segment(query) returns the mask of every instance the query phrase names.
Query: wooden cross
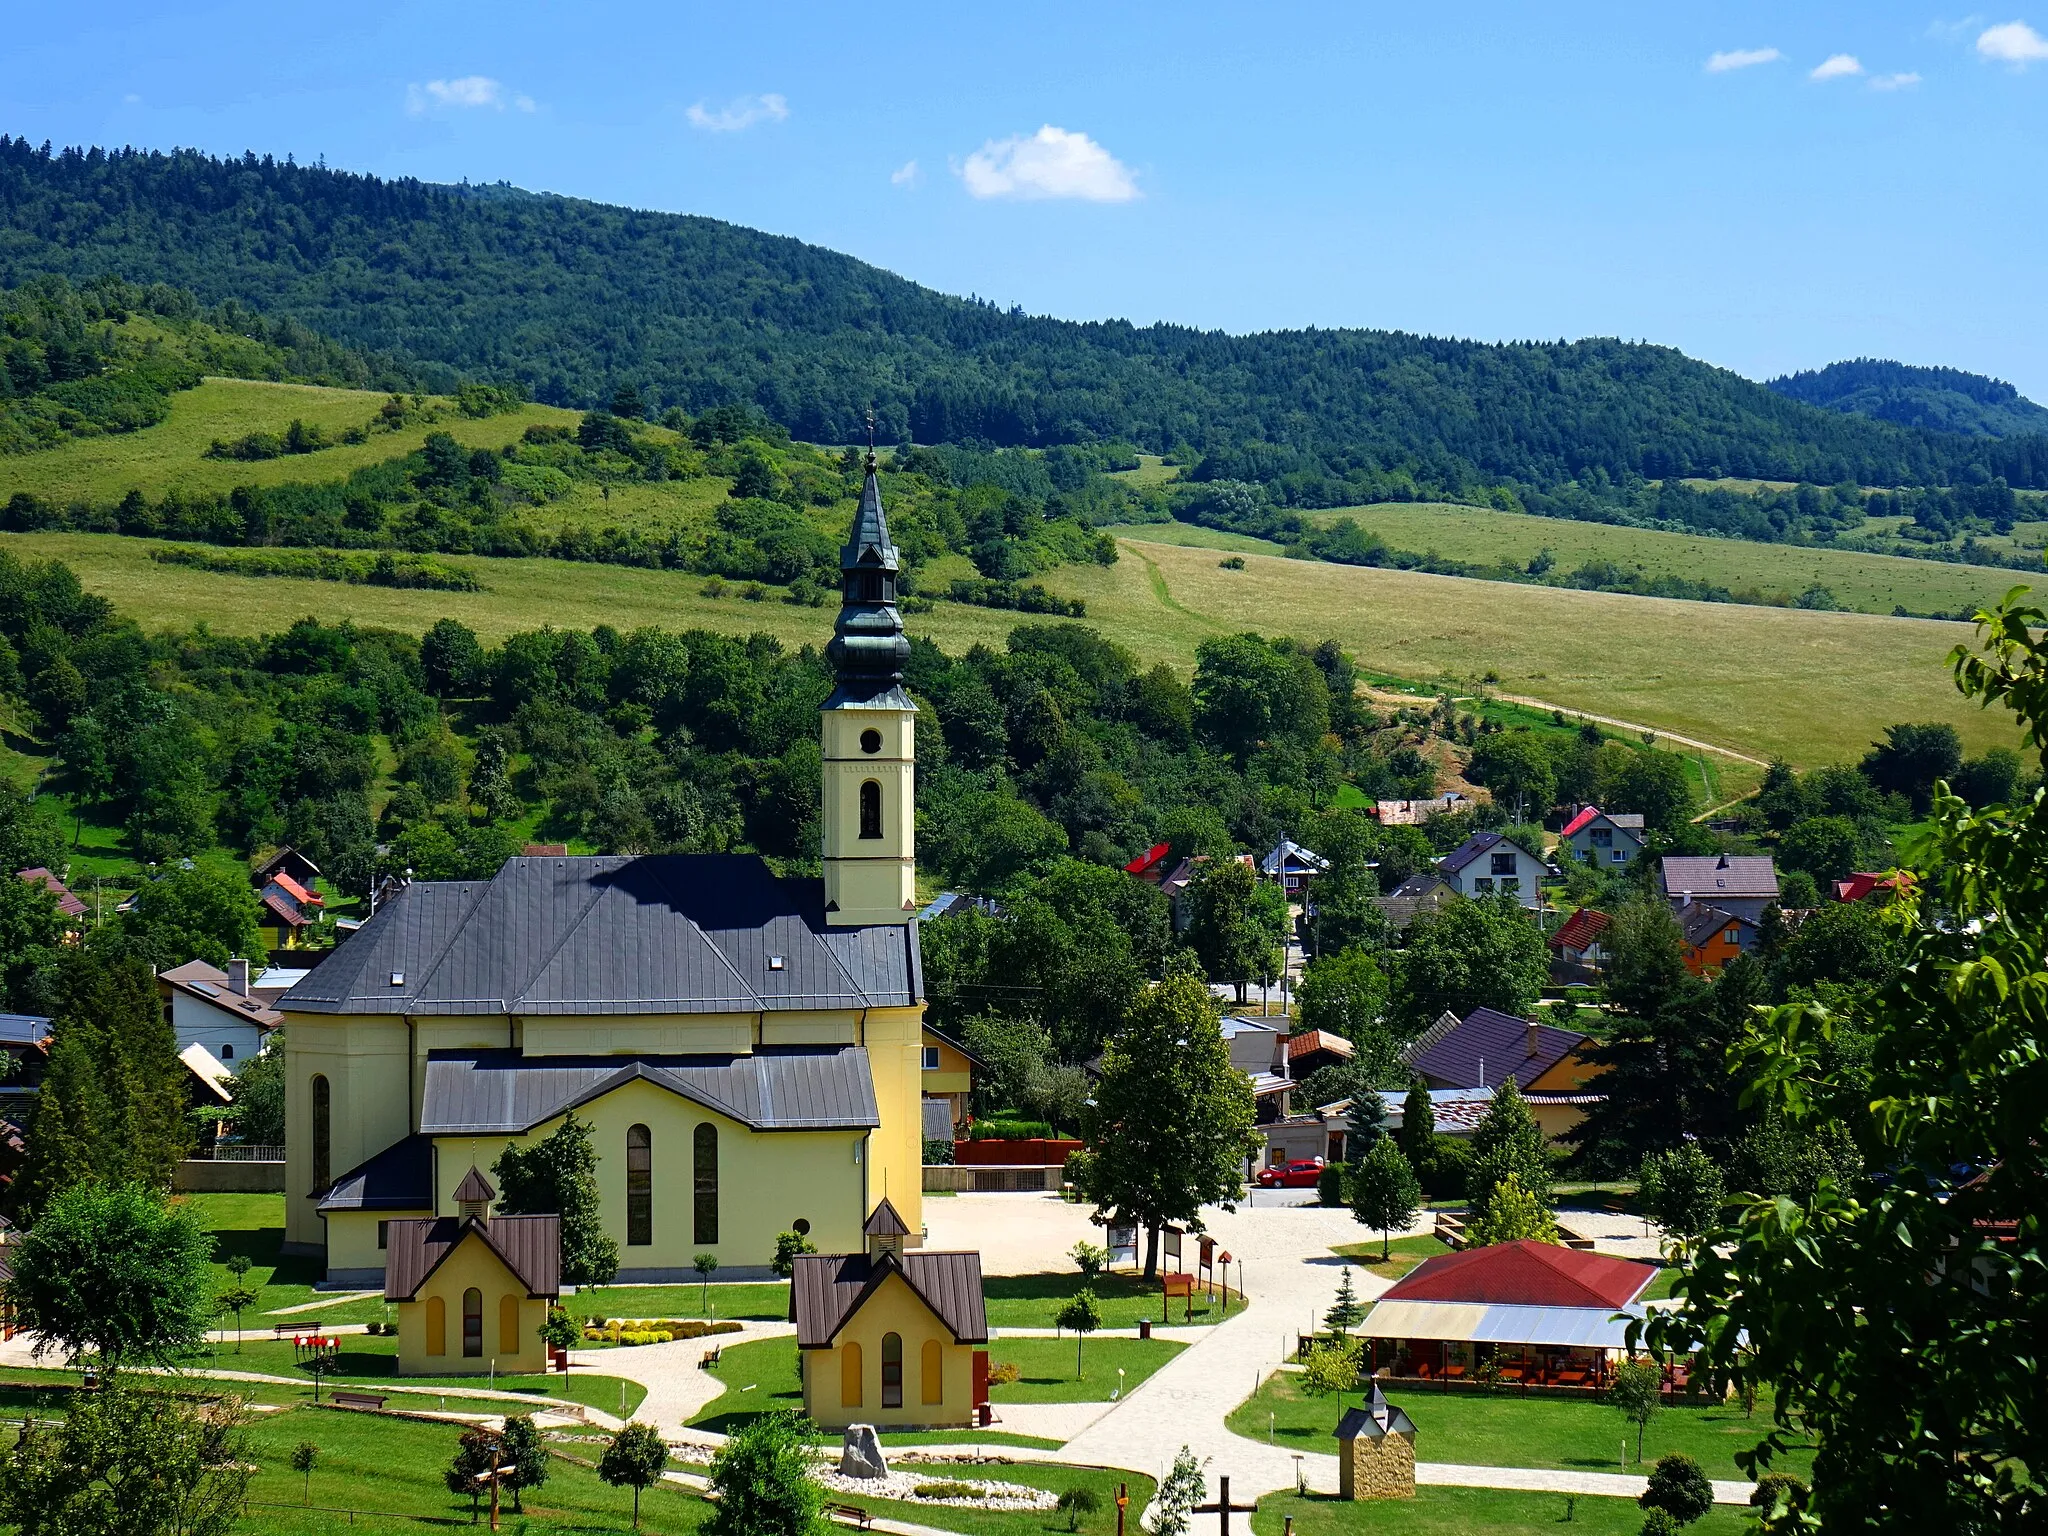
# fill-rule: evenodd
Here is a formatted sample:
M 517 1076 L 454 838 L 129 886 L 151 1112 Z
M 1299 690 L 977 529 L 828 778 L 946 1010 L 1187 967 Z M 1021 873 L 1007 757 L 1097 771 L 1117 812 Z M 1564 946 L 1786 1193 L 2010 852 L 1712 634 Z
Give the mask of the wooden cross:
M 1207 1514 L 1213 1513 L 1219 1516 L 1219 1536 L 1230 1536 L 1229 1514 L 1233 1512 L 1251 1513 L 1256 1511 L 1256 1502 L 1246 1505 L 1234 1505 L 1230 1499 L 1230 1480 L 1227 1475 L 1219 1478 L 1219 1495 L 1214 1503 L 1195 1506 L 1191 1513 Z

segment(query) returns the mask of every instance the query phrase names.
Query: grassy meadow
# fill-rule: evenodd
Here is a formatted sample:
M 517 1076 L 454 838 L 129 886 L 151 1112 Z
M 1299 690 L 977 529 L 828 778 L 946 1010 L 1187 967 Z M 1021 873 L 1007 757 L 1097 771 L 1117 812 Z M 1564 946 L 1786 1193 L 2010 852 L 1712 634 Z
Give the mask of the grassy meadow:
M 204 457 L 214 439 L 236 440 L 252 432 L 281 432 L 294 417 L 332 433 L 368 425 L 387 397 L 381 393 L 263 381 L 209 378 L 193 389 L 172 394 L 168 419 L 139 432 L 80 439 L 34 454 L 0 457 L 0 502 L 18 491 L 29 491 L 52 503 L 117 501 L 133 488 L 155 500 L 171 489 L 223 492 L 238 486 L 338 480 L 357 469 L 418 450 L 430 431 L 446 431 L 467 447 L 496 449 L 517 439 L 529 424 L 576 424 L 578 412 L 531 404 L 517 411 L 478 420 L 464 417 L 445 401 L 438 422 L 417 422 L 396 432 L 373 431 L 366 442 L 259 461 L 219 460 Z

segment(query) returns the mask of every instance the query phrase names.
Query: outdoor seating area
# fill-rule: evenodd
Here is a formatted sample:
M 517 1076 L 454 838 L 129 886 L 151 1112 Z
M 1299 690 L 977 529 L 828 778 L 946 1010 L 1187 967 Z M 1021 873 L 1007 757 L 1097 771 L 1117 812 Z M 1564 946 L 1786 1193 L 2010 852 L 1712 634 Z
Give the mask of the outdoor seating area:
M 1370 1339 L 1366 1345 L 1371 1378 L 1409 1388 L 1470 1389 L 1519 1392 L 1524 1395 L 1598 1396 L 1611 1386 L 1614 1368 L 1625 1356 L 1623 1351 L 1422 1339 L 1410 1340 Z M 1663 1367 L 1662 1393 L 1668 1398 L 1690 1398 L 1695 1392 L 1689 1365 L 1678 1363 Z

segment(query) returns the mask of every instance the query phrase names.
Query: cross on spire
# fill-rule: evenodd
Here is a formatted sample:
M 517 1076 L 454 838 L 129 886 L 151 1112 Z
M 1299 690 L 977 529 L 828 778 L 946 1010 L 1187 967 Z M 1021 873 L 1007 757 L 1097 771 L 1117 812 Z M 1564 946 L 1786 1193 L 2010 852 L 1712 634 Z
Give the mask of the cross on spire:
M 871 404 L 865 412 L 868 441 L 868 452 L 865 466 L 870 473 L 876 469 L 876 416 Z

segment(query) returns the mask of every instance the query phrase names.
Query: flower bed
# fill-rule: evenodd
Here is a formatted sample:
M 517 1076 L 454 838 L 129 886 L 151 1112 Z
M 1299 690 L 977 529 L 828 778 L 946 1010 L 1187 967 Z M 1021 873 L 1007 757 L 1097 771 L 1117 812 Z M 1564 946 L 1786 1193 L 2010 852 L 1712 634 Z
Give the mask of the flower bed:
M 845 1476 L 835 1468 L 818 1471 L 818 1482 L 838 1495 L 860 1495 L 918 1504 L 1018 1511 L 1046 1511 L 1057 1507 L 1057 1496 L 1046 1490 L 1018 1483 L 939 1480 L 894 1469 L 879 1479 Z
M 586 1342 L 628 1345 L 643 1345 L 693 1339 L 713 1335 L 741 1332 L 743 1325 L 735 1321 L 612 1318 L 604 1320 L 587 1320 L 583 1330 L 583 1337 Z

